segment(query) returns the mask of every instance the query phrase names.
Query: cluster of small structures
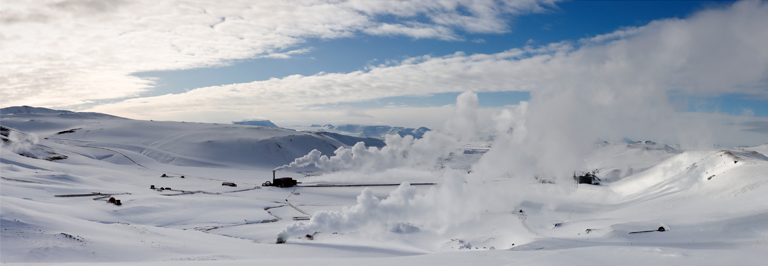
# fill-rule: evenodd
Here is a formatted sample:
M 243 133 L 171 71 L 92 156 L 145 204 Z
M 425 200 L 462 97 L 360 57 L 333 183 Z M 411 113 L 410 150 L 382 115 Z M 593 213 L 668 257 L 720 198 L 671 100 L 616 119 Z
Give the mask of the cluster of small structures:
M 150 188 L 158 191 L 172 190 L 171 187 L 162 187 L 156 188 L 155 185 L 151 185 Z M 159 177 L 164 178 L 170 178 L 173 176 L 170 176 L 164 173 Z M 185 178 L 184 174 L 178 177 L 181 178 Z
M 95 200 L 103 200 L 107 198 L 106 202 L 109 203 L 113 204 L 117 206 L 121 206 L 122 204 L 121 200 L 114 198 L 113 195 L 130 195 L 130 193 L 109 193 L 109 194 L 97 192 L 91 192 L 93 193 L 85 194 L 71 194 L 59 195 L 55 195 L 55 197 L 96 197 L 92 199 Z
M 110 203 L 114 204 L 118 206 L 121 206 L 122 205 L 121 200 L 117 199 L 113 197 L 110 197 L 107 202 Z
M 158 190 L 156 191 L 172 190 L 171 187 L 162 187 L 156 188 L 155 185 L 151 185 L 150 188 L 151 189 Z

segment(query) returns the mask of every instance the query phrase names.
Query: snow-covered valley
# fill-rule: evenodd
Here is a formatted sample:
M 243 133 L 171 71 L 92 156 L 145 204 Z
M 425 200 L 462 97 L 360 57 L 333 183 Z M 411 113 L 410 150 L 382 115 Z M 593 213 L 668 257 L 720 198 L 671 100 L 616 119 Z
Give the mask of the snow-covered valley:
M 422 139 L 388 135 L 385 148 L 350 145 L 326 135 L 278 128 L 237 125 L 132 120 L 96 113 L 79 113 L 20 107 L 3 109 L 0 123 L 3 127 L 0 188 L 1 262 L 6 263 L 71 263 L 164 265 L 175 264 L 247 265 L 273 263 L 332 265 L 424 265 L 488 265 L 511 264 L 536 265 L 656 265 L 763 265 L 768 246 L 768 145 L 708 150 L 680 150 L 652 142 L 596 143 L 584 161 L 585 168 L 572 171 L 594 170 L 601 185 L 576 184 L 569 176 L 530 175 L 490 166 L 506 161 L 494 145 L 488 150 L 467 147 L 437 132 L 427 132 Z M 265 187 L 261 184 L 272 179 L 272 169 L 291 164 L 299 167 L 276 171 L 279 177 L 292 177 L 302 183 L 296 188 Z M 394 186 L 316 186 L 315 185 L 398 184 Z M 120 205 L 109 203 L 111 196 L 120 201 Z M 287 243 L 274 244 L 279 236 Z

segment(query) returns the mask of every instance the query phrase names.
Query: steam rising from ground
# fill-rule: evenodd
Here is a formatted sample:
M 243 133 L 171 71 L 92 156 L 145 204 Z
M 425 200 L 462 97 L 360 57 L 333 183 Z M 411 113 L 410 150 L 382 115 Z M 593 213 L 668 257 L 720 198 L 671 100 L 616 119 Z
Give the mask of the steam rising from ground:
M 279 238 L 287 239 L 291 236 L 310 234 L 317 232 L 345 232 L 356 231 L 364 229 L 374 234 L 379 234 L 387 232 L 402 233 L 412 233 L 425 230 L 440 234 L 451 227 L 466 221 L 476 219 L 479 209 L 472 207 L 477 205 L 477 198 L 473 196 L 478 194 L 475 187 L 466 185 L 465 175 L 460 171 L 447 171 L 443 183 L 438 187 L 433 187 L 424 193 L 420 193 L 406 182 L 390 193 L 386 199 L 378 199 L 369 188 L 365 188 L 357 198 L 357 204 L 350 207 L 345 207 L 340 211 L 320 211 L 314 214 L 310 222 L 306 223 L 293 223 L 278 234 Z
M 34 146 L 38 144 L 39 140 L 36 134 L 31 133 L 27 134 L 18 132 L 14 130 L 11 130 L 8 137 L 9 141 L 8 148 L 15 153 L 20 154 L 31 153 Z
M 458 96 L 455 108 L 455 116 L 450 120 L 445 122 L 445 127 L 442 132 L 431 131 L 426 133 L 421 139 L 415 139 L 411 136 L 389 135 L 385 137 L 386 146 L 381 149 L 370 147 L 366 148 L 361 141 L 350 148 L 341 147 L 335 151 L 333 156 L 322 155 L 320 151 L 315 150 L 289 164 L 276 168 L 276 170 L 305 167 L 312 165 L 324 170 L 336 171 L 341 170 L 360 170 L 368 172 L 377 172 L 389 169 L 407 166 L 433 166 L 439 158 L 444 158 L 461 147 L 460 144 L 475 139 L 478 131 L 480 130 L 479 119 L 477 112 L 478 102 L 477 94 L 471 91 L 466 91 Z
M 308 223 L 298 222 L 287 227 L 278 234 L 278 238 L 286 240 L 293 236 L 323 232 L 349 232 L 362 230 L 378 234 L 390 232 L 397 233 L 427 231 L 436 234 L 443 234 L 450 228 L 475 219 L 483 207 L 495 206 L 500 202 L 507 206 L 517 204 L 516 200 L 509 200 L 508 197 L 518 197 L 507 188 L 506 195 L 493 192 L 473 182 L 484 179 L 461 170 L 448 169 L 437 173 L 440 184 L 421 194 L 405 181 L 385 199 L 376 198 L 371 190 L 366 189 L 358 196 L 356 205 L 344 208 L 340 211 L 323 211 L 315 213 Z M 334 156 L 328 157 L 315 150 L 287 165 L 277 168 L 282 169 L 314 165 L 325 170 L 346 170 L 350 172 L 362 172 L 380 182 L 387 178 L 390 182 L 401 181 L 400 175 L 418 176 L 417 171 L 428 173 L 422 176 L 431 176 L 438 158 L 447 158 L 451 152 L 464 152 L 461 145 L 476 138 L 478 132 L 487 130 L 479 125 L 477 112 L 478 100 L 474 92 L 468 91 L 458 96 L 454 118 L 445 123 L 447 133 L 429 131 L 422 139 L 414 139 L 410 136 L 388 135 L 385 140 L 387 145 L 380 150 L 374 147 L 366 148 L 361 142 L 350 148 L 337 148 Z M 509 135 L 513 138 L 525 138 L 525 118 L 527 102 L 519 106 L 504 110 L 493 119 L 497 122 L 493 127 L 501 135 Z M 358 181 L 372 181 L 367 179 Z
M 595 104 L 592 98 L 603 92 L 580 88 L 566 87 L 562 93 L 534 94 L 531 102 L 507 107 L 492 118 L 495 124 L 489 130 L 477 125 L 477 95 L 467 91 L 457 98 L 455 118 L 446 123 L 446 130 L 456 130 L 448 134 L 430 132 L 421 140 L 393 135 L 386 138 L 387 146 L 381 149 L 367 148 L 360 142 L 351 148 L 339 148 L 331 158 L 316 150 L 281 168 L 300 167 L 312 164 L 324 170 L 348 170 L 370 174 L 377 173 L 379 179 L 395 173 L 385 171 L 403 167 L 432 166 L 437 158 L 444 157 L 464 143 L 475 138 L 480 131 L 494 130 L 496 136 L 493 146 L 472 168 L 471 174 L 462 171 L 448 170 L 443 173 L 439 185 L 422 194 L 405 182 L 384 199 L 376 198 L 368 188 L 358 196 L 356 205 L 337 211 L 322 211 L 315 214 L 308 223 L 298 222 L 287 227 L 277 235 L 281 239 L 317 232 L 357 232 L 362 231 L 378 233 L 428 231 L 439 236 L 450 228 L 473 220 L 481 209 L 496 207 L 501 209 L 520 204 L 521 198 L 531 193 L 542 192 L 563 194 L 572 191 L 571 173 L 585 169 L 585 158 L 595 149 L 597 140 L 615 140 L 639 132 L 648 132 L 644 127 L 650 127 L 657 131 L 655 135 L 673 139 L 677 136 L 686 136 L 695 140 L 704 140 L 707 124 L 686 120 L 687 116 L 677 113 L 664 102 L 634 102 L 629 98 L 605 104 Z M 503 189 L 481 185 L 474 182 L 491 180 L 507 179 Z M 549 181 L 555 184 L 542 184 L 540 188 L 527 185 L 543 180 Z M 639 108 L 631 111 L 623 110 L 627 106 Z M 556 208 L 556 203 L 550 202 L 550 209 Z
M 420 193 L 406 181 L 393 191 L 384 199 L 378 199 L 370 189 L 366 189 L 358 196 L 356 205 L 344 208 L 340 211 L 322 211 L 315 213 L 309 223 L 294 223 L 279 233 L 278 238 L 287 239 L 291 236 L 310 234 L 317 232 L 346 232 L 362 230 L 379 234 L 388 232 L 399 233 L 412 233 L 424 230 L 441 235 L 449 228 L 475 218 L 479 209 L 472 206 L 480 206 L 482 191 L 476 186 L 468 185 L 465 170 L 449 170 L 437 174 L 440 184 L 424 193 Z M 403 181 L 397 177 L 405 174 L 412 177 L 425 176 L 433 176 L 428 171 L 433 169 L 439 158 L 448 158 L 451 152 L 462 152 L 461 144 L 474 139 L 479 129 L 477 112 L 478 100 L 474 92 L 468 91 L 458 96 L 454 118 L 446 123 L 447 133 L 432 131 L 428 132 L 420 139 L 415 139 L 411 136 L 390 135 L 385 138 L 386 146 L 380 149 L 373 147 L 366 148 L 362 142 L 358 143 L 350 148 L 338 148 L 330 158 L 315 150 L 287 165 L 277 168 L 277 170 L 314 165 L 321 169 L 335 171 L 342 170 L 362 172 L 367 176 L 373 176 L 376 180 L 367 179 L 358 181 Z M 418 170 L 427 174 L 417 174 Z
M 472 221 L 475 213 L 490 206 L 505 208 L 519 204 L 520 198 L 534 191 L 563 194 L 572 191 L 571 173 L 584 169 L 585 158 L 595 147 L 596 141 L 602 139 L 612 140 L 638 129 L 622 120 L 632 119 L 642 127 L 653 124 L 665 126 L 673 132 L 696 132 L 701 126 L 679 131 L 677 124 L 685 122 L 670 108 L 659 108 L 650 111 L 640 110 L 630 112 L 617 110 L 631 103 L 602 105 L 592 103 L 589 97 L 576 97 L 576 92 L 589 95 L 600 93 L 584 89 L 567 88 L 563 94 L 535 95 L 530 103 L 524 102 L 501 110 L 491 119 L 496 123 L 490 128 L 484 128 L 477 123 L 477 95 L 469 90 L 457 98 L 454 118 L 445 123 L 448 134 L 430 131 L 421 139 L 391 135 L 386 138 L 387 146 L 381 149 L 367 148 L 361 142 L 350 148 L 339 148 L 333 156 L 328 157 L 315 150 L 280 169 L 313 165 L 325 170 L 343 170 L 365 174 L 356 176 L 366 182 L 365 176 L 376 176 L 378 183 L 385 179 L 401 181 L 391 169 L 420 168 L 408 171 L 430 171 L 438 158 L 447 157 L 450 152 L 463 151 L 460 145 L 476 138 L 480 131 L 494 131 L 496 136 L 491 150 L 472 166 L 471 173 L 450 169 L 438 174 L 439 184 L 422 194 L 405 182 L 384 199 L 375 198 L 371 190 L 365 190 L 358 196 L 357 204 L 339 211 L 324 211 L 316 213 L 308 223 L 294 223 L 279 233 L 278 238 L 322 232 L 378 232 L 427 231 L 439 235 L 445 233 L 449 227 Z M 504 189 L 480 185 L 476 182 L 506 180 Z M 539 188 L 532 188 L 526 185 L 542 181 L 555 182 Z M 627 126 L 613 129 L 612 125 Z M 652 109 L 648 106 L 634 106 Z
M 277 168 L 277 170 L 313 165 L 321 169 L 333 171 L 342 170 L 353 170 L 367 172 L 374 172 L 406 166 L 433 166 L 439 157 L 447 157 L 449 153 L 458 148 L 458 141 L 440 132 L 428 132 L 420 139 L 415 139 L 409 135 L 402 137 L 398 135 L 388 135 L 385 139 L 386 146 L 380 149 L 373 147 L 366 147 L 362 141 L 350 148 L 342 147 L 336 150 L 333 156 L 322 155 L 320 151 L 315 150 L 289 164 Z
M 459 141 L 469 141 L 474 139 L 480 127 L 479 122 L 480 120 L 476 110 L 478 106 L 478 99 L 477 94 L 472 91 L 466 91 L 457 97 L 455 109 L 455 113 L 452 119 L 445 122 L 443 129 L 444 132 L 454 135 Z

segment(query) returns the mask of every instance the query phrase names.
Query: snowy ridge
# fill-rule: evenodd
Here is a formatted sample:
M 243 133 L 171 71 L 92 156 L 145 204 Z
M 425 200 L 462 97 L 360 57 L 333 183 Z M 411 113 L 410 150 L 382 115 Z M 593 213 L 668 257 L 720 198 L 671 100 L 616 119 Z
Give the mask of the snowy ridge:
M 232 122 L 233 124 L 240 125 L 263 126 L 264 127 L 279 127 L 273 123 L 269 120 L 250 120 L 248 121 L 238 121 Z
M 233 166 L 270 168 L 284 164 L 315 149 L 330 153 L 346 144 L 329 137 L 286 129 L 232 125 L 226 125 L 174 122 L 142 121 L 125 119 L 102 114 L 88 113 L 63 112 L 40 108 L 21 108 L 26 112 L 3 113 L 2 125 L 26 132 L 34 133 L 41 138 L 46 138 L 54 142 L 67 145 L 103 147 L 135 152 L 164 164 L 181 165 Z M 15 110 L 20 108 L 11 107 L 3 109 Z
M 46 117 L 56 115 L 60 118 L 72 120 L 79 119 L 108 118 L 115 119 L 125 119 L 119 117 L 101 113 L 83 112 L 76 112 L 65 110 L 56 110 L 45 108 L 25 106 L 16 106 L 12 107 L 8 107 L 0 109 L 0 115 L 7 116 L 25 116 L 31 119 L 38 117 Z
M 50 113 L 57 114 L 63 114 L 74 113 L 74 112 L 63 110 L 55 110 L 46 108 L 42 108 L 27 106 L 15 106 L 13 107 L 8 107 L 0 109 L 0 114 L 52 114 Z
M 618 193 L 627 196 L 642 193 L 646 194 L 679 192 L 684 191 L 688 193 L 702 193 L 708 196 L 728 195 L 733 196 L 734 191 L 740 191 L 746 187 L 759 187 L 768 180 L 766 177 L 760 177 L 753 174 L 762 170 L 768 166 L 768 157 L 756 151 L 730 150 L 721 150 L 706 152 L 685 152 L 659 164 L 648 170 L 613 184 L 612 189 Z

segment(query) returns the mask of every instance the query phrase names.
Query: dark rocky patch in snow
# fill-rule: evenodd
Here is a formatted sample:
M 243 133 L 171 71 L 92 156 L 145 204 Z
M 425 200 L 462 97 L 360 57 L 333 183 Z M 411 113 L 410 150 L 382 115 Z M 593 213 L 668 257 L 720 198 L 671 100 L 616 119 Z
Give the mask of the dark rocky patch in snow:
M 82 128 L 74 128 L 76 129 L 71 129 L 58 132 L 57 135 L 66 134 L 73 133 L 78 130 Z

